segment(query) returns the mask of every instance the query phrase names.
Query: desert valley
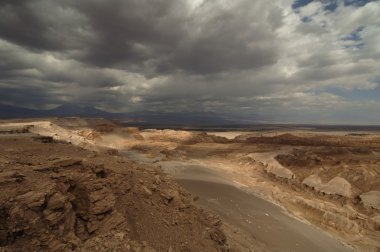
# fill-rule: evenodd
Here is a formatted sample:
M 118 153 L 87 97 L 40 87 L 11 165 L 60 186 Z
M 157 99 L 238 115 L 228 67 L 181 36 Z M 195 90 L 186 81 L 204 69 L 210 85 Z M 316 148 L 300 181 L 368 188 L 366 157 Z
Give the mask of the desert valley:
M 114 251 L 379 251 L 380 244 L 380 132 L 376 130 L 318 130 L 310 128 L 292 128 L 251 131 L 200 131 L 127 127 L 102 119 L 66 118 L 51 118 L 38 120 L 3 120 L 0 125 L 1 149 L 0 170 L 1 202 L 0 243 L 2 251 L 19 251 L 31 247 L 35 250 L 47 249 L 57 251 L 79 250 L 105 251 L 110 248 Z

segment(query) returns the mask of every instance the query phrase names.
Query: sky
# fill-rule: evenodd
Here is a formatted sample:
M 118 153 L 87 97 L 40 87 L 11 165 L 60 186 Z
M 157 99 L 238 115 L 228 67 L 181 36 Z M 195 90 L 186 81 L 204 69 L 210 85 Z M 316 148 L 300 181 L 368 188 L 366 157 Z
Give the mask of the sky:
M 251 122 L 373 124 L 380 124 L 380 1 L 348 0 L 293 1 L 287 0 L 105 0 L 0 0 L 0 104 L 42 109 L 49 109 L 65 103 L 71 103 L 95 107 L 112 112 L 156 111 L 163 112 L 212 112 L 243 118 Z

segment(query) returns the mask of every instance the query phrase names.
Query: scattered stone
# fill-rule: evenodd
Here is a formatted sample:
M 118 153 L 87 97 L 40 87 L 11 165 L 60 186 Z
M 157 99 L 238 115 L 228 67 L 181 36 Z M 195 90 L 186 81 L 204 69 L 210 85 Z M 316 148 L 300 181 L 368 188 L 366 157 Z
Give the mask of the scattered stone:
M 56 170 L 56 168 L 53 168 L 48 166 L 45 166 L 41 167 L 35 167 L 34 166 L 33 171 L 40 172 L 47 172 Z
M 82 165 L 82 161 L 81 159 L 67 158 L 63 158 L 65 159 L 60 159 L 51 163 L 51 167 L 63 168 L 78 165 Z
M 145 195 L 147 196 L 151 196 L 153 194 L 151 190 L 150 190 L 145 186 L 141 186 L 141 187 L 143 190 Z
M 170 226 L 169 220 L 168 222 L 166 219 L 165 219 L 161 220 L 168 226 Z
M 107 149 L 106 152 L 107 155 L 114 156 L 118 156 L 119 154 L 118 150 L 116 149 Z
M 99 228 L 100 232 L 106 232 L 115 228 L 122 223 L 126 221 L 126 218 L 120 213 L 116 211 L 115 211 L 109 216 L 106 217 Z
M 23 174 L 17 171 L 9 171 L 5 172 L 0 172 L 0 185 L 3 184 L 15 182 L 21 182 L 24 180 L 26 176 Z
M 176 198 L 178 199 L 179 197 L 179 192 L 175 190 L 171 189 L 166 189 L 165 191 L 164 189 L 160 195 L 165 199 L 165 203 L 167 204 L 171 202 Z
M 157 185 L 153 184 L 150 186 L 151 191 L 157 191 L 158 189 Z
M 44 192 L 31 191 L 22 195 L 17 196 L 15 199 L 22 204 L 27 206 L 28 208 L 32 208 L 41 207 L 45 202 L 46 193 Z
M 226 240 L 226 237 L 224 233 L 219 229 L 214 228 L 210 230 L 210 235 L 211 239 L 218 243 L 220 245 L 221 245 L 225 244 Z
M 90 199 L 92 204 L 91 211 L 93 214 L 98 215 L 106 213 L 112 210 L 114 207 L 116 199 L 114 194 L 109 190 L 105 188 L 102 189 L 94 192 L 90 194 Z
M 46 143 L 52 143 L 54 141 L 53 137 L 49 136 L 37 136 L 32 138 L 34 139 L 34 140 L 39 142 Z
M 47 206 L 48 209 L 56 210 L 57 209 L 63 208 L 65 204 L 68 200 L 68 198 L 60 193 L 58 192 L 56 193 L 55 193 L 48 199 Z
M 64 216 L 63 212 L 57 211 L 55 211 L 51 209 L 47 209 L 43 211 L 44 219 L 48 222 L 50 226 L 54 226 L 58 224 L 64 217 Z
M 161 183 L 161 179 L 159 175 L 154 175 L 154 183 L 157 185 Z
M 107 175 L 106 169 L 105 169 L 103 164 L 101 165 L 95 165 L 91 166 L 91 170 L 97 175 L 97 177 L 101 178 L 105 178 Z

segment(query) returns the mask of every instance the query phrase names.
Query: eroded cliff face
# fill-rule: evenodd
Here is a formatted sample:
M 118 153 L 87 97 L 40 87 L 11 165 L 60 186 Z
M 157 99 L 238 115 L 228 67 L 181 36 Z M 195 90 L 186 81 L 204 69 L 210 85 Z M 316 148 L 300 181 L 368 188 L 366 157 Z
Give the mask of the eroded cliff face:
M 380 188 L 380 144 L 376 144 L 379 136 L 365 136 L 365 140 L 358 138 L 356 143 L 351 136 L 328 136 L 328 141 L 315 137 L 310 137 L 310 132 L 304 139 L 287 134 L 273 137 L 274 139 L 267 137 L 263 140 L 251 137 L 248 143 L 253 146 L 252 139 L 259 140 L 257 145 L 265 149 L 264 153 L 251 153 L 242 155 L 238 160 L 244 160 L 246 167 L 251 167 L 254 175 L 266 174 L 275 184 L 273 193 L 268 193 L 268 189 L 265 193 L 285 207 L 294 214 L 341 237 L 363 251 L 375 251 L 380 248 L 380 227 L 379 223 L 380 213 L 379 208 L 380 196 L 379 192 Z M 312 139 L 318 139 L 315 143 Z M 317 145 L 322 142 L 322 146 Z
M 49 141 L 45 138 L 19 135 L 2 135 L 0 143 L 0 244 L 2 251 L 39 251 L 43 250 L 56 251 L 109 251 L 227 251 L 226 238 L 220 228 L 221 223 L 218 218 L 193 206 L 193 196 L 183 190 L 157 167 L 142 167 L 122 157 L 117 156 L 117 152 L 107 151 L 94 152 L 62 142 Z
M 170 151 L 170 159 L 195 160 L 201 162 L 214 169 L 226 172 L 233 182 L 251 188 L 262 196 L 283 206 L 291 213 L 326 230 L 359 249 L 365 251 L 375 251 L 380 248 L 379 218 L 380 214 L 378 207 L 380 184 L 380 147 L 378 134 L 348 135 L 342 133 L 324 138 L 324 134 L 307 132 L 294 136 L 290 134 L 274 134 L 267 136 L 262 132 L 245 136 L 239 136 L 227 143 L 212 143 L 208 142 L 184 145 L 179 146 Z M 150 152 L 146 147 L 145 152 Z

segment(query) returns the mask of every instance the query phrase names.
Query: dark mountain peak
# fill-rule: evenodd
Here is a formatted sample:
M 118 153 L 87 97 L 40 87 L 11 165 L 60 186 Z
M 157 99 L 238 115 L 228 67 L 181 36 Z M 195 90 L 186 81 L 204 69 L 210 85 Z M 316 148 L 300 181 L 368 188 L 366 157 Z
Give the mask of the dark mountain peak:
M 51 110 L 51 112 L 69 114 L 76 115 L 85 114 L 89 113 L 94 114 L 109 113 L 95 108 L 93 107 L 80 105 L 68 103 L 65 103 Z
M 65 103 L 51 110 L 38 110 L 23 108 L 0 104 L 0 118 L 27 118 L 50 117 L 84 117 L 101 118 L 122 120 L 128 122 L 132 122 L 136 124 L 167 125 L 225 125 L 234 124 L 242 122 L 240 119 L 225 115 L 212 112 L 197 111 L 191 112 L 174 112 L 144 111 L 132 113 L 111 113 L 90 106 L 86 106 L 79 104 Z
M 23 108 L 7 105 L 0 105 L 0 118 L 21 118 L 52 117 L 97 117 L 110 118 L 121 117 L 121 114 L 117 114 L 111 113 L 98 109 L 88 106 L 76 105 L 78 104 L 65 103 L 53 109 L 49 110 L 39 110 Z

